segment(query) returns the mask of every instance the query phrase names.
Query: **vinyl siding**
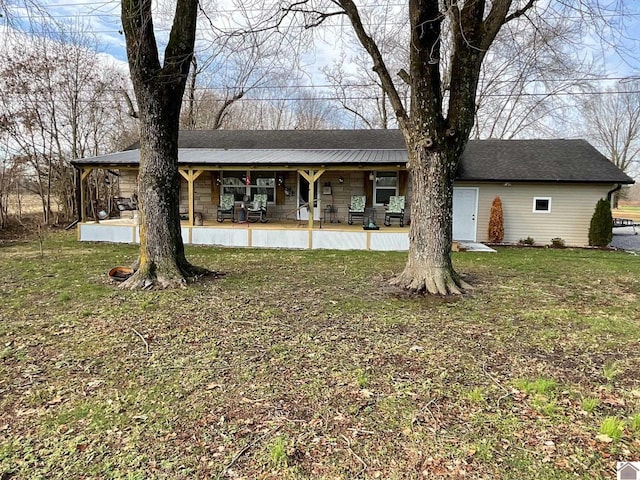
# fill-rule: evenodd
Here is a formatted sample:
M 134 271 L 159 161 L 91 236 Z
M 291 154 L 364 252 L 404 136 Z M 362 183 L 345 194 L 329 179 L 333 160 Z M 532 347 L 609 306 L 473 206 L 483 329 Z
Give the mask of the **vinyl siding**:
M 459 183 L 455 186 L 479 186 L 477 241 L 487 241 L 488 225 L 492 201 L 497 195 L 501 198 L 503 207 L 505 236 L 504 241 L 513 243 L 530 236 L 539 244 L 550 244 L 552 238 L 559 237 L 565 240 L 567 245 L 584 246 L 588 244 L 588 231 L 591 218 L 595 210 L 595 205 L 600 198 L 606 198 L 607 194 L 616 185 L 606 184 L 524 184 L 514 183 L 507 187 L 504 183 L 496 184 Z M 533 213 L 533 197 L 551 197 L 551 213 Z

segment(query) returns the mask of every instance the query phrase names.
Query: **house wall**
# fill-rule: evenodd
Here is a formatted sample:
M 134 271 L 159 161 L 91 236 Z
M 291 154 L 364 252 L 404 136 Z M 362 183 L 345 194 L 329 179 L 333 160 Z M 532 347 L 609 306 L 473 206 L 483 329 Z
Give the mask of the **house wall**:
M 205 171 L 194 181 L 194 212 L 200 212 L 205 220 L 216 219 L 216 209 L 219 202 L 219 198 L 212 198 L 212 176 L 210 172 Z M 180 191 L 180 212 L 184 214 L 188 214 L 188 182 L 181 176 Z
M 119 183 L 119 195 L 123 197 L 127 197 L 131 198 L 135 192 L 137 194 L 137 170 L 119 170 L 120 175 L 118 179 Z M 123 211 L 119 213 L 121 218 L 132 218 L 135 212 L 133 211 Z
M 323 211 L 320 215 L 324 215 L 324 209 L 329 205 L 333 205 L 337 210 L 334 217 L 342 223 L 347 223 L 348 209 L 352 195 L 364 195 L 364 177 L 365 173 L 361 171 L 346 171 L 344 172 L 329 172 L 324 174 L 319 180 L 318 185 L 319 192 L 316 196 L 320 199 L 320 205 Z M 331 194 L 323 194 L 323 188 L 328 181 L 331 187 Z M 340 183 L 339 178 L 343 178 L 343 183 Z
M 359 171 L 325 173 L 318 182 L 318 191 L 315 196 L 320 199 L 320 208 L 324 210 L 327 205 L 333 205 L 338 208 L 337 217 L 341 222 L 346 222 L 348 206 L 351 195 L 364 195 L 364 179 L 365 172 Z M 205 170 L 194 183 L 194 211 L 202 213 L 204 220 L 215 220 L 219 198 L 212 198 L 212 174 Z M 276 219 L 297 220 L 298 194 L 298 172 L 283 172 L 284 186 L 291 190 L 291 195 L 284 197 L 284 203 L 280 205 L 272 204 L 268 205 L 268 217 Z M 124 197 L 131 197 L 137 190 L 137 171 L 124 170 L 120 171 L 120 195 Z M 188 182 L 181 177 L 180 192 L 180 211 L 184 213 L 188 212 Z M 327 181 L 331 184 L 331 194 L 323 194 L 322 189 Z M 133 212 L 121 212 L 121 217 L 130 218 Z M 339 178 L 343 178 L 343 183 L 339 183 Z
M 479 187 L 477 241 L 487 241 L 487 235 L 491 204 L 495 196 L 500 196 L 503 206 L 505 229 L 505 242 L 514 242 L 531 236 L 538 244 L 549 244 L 555 236 L 564 239 L 567 245 L 588 245 L 588 229 L 597 201 L 601 198 L 606 198 L 607 193 L 615 185 L 603 184 L 550 184 L 512 183 L 509 187 L 502 183 L 484 183 L 456 182 L 457 187 Z M 345 224 L 351 195 L 365 195 L 364 181 L 367 171 L 326 172 L 320 179 L 318 185 L 321 210 L 331 204 L 338 208 L 336 219 Z M 203 213 L 204 220 L 215 220 L 218 199 L 212 199 L 212 175 L 208 172 L 203 172 L 194 184 L 195 211 Z M 285 187 L 292 189 L 292 196 L 284 196 L 284 204 L 268 206 L 268 217 L 280 220 L 296 220 L 298 187 L 297 172 L 287 172 L 283 175 Z M 120 195 L 127 197 L 136 192 L 136 171 L 122 170 L 120 178 Z M 551 197 L 551 213 L 533 213 L 533 197 Z M 182 212 L 188 212 L 188 183 L 182 178 L 180 207 Z M 383 207 L 377 207 L 377 224 L 381 224 L 384 218 Z M 326 181 L 331 184 L 331 195 L 321 193 Z M 122 217 L 131 216 L 133 212 L 121 212 Z M 407 219 L 410 202 L 410 196 L 407 200 Z M 345 182 L 338 182 L 341 176 Z
M 524 238 L 531 237 L 539 244 L 550 244 L 552 238 L 559 237 L 565 240 L 567 245 L 583 246 L 588 245 L 588 229 L 597 201 L 601 198 L 606 198 L 607 194 L 614 186 L 609 184 L 527 184 L 512 183 L 509 187 L 502 183 L 491 184 L 458 182 L 456 186 L 466 186 L 479 187 L 477 238 L 480 242 L 487 241 L 488 226 L 492 201 L 497 195 L 501 198 L 503 207 L 505 236 L 504 241 L 515 243 Z M 533 213 L 533 197 L 551 197 L 551 213 Z
M 333 205 L 338 208 L 337 219 L 341 222 L 347 222 L 347 213 L 351 195 L 364 195 L 364 171 L 326 172 L 318 182 L 318 190 L 315 197 L 320 200 L 321 217 L 326 206 Z M 283 177 L 285 187 L 290 190 L 291 195 L 284 195 L 282 204 L 269 204 L 267 217 L 282 220 L 297 220 L 297 215 L 299 186 L 297 172 L 281 172 L 278 175 Z M 204 220 L 215 220 L 217 207 L 220 198 L 212 198 L 212 176 L 210 172 L 203 172 L 194 183 L 194 200 L 195 206 L 194 211 L 202 213 Z M 180 212 L 188 212 L 188 182 L 181 178 L 180 195 Z M 323 194 L 323 188 L 328 181 L 331 185 L 331 194 Z M 339 178 L 343 178 L 343 183 L 339 183 Z

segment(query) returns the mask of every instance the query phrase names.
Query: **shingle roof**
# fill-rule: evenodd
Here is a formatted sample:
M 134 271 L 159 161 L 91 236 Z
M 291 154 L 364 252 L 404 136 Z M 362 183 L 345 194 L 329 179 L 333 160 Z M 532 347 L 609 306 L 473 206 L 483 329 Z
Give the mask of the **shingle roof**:
M 238 131 L 226 130 L 202 131 L 181 131 L 179 139 L 179 160 L 180 164 L 225 166 L 232 165 L 258 166 L 263 165 L 361 165 L 365 166 L 402 165 L 408 160 L 402 133 L 397 130 L 277 130 Z M 535 139 L 531 140 L 470 140 L 462 157 L 457 176 L 457 180 L 472 181 L 526 182 L 635 183 L 632 179 L 620 170 L 585 140 Z M 109 155 L 79 160 L 73 163 L 80 165 L 136 166 L 139 161 L 138 145 L 134 144 L 127 150 Z
M 471 140 L 462 158 L 457 177 L 466 180 L 491 181 L 574 182 L 633 183 L 633 179 L 626 175 L 595 148 L 585 140 L 553 139 L 549 140 L 536 139 L 532 140 Z

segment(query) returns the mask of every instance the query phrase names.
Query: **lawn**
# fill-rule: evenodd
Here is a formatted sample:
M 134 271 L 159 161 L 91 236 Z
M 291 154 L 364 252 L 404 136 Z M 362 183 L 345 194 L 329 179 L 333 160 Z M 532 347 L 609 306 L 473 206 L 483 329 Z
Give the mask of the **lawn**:
M 640 221 L 640 206 L 620 206 L 620 207 L 612 211 L 614 217 L 623 218 L 630 218 L 634 220 Z
M 456 267 L 477 289 L 458 299 L 411 297 L 389 288 L 386 281 L 403 267 L 407 254 L 395 253 L 187 248 L 188 256 L 196 264 L 227 273 L 223 279 L 206 279 L 184 290 L 124 292 L 106 278 L 108 268 L 134 261 L 136 246 L 78 243 L 72 233 L 50 233 L 41 249 L 38 241 L 0 242 L 0 479 L 104 478 L 123 479 L 352 479 L 474 478 L 534 479 L 615 478 L 616 460 L 640 461 L 640 258 L 621 252 L 563 249 L 503 248 L 496 254 L 454 253 Z

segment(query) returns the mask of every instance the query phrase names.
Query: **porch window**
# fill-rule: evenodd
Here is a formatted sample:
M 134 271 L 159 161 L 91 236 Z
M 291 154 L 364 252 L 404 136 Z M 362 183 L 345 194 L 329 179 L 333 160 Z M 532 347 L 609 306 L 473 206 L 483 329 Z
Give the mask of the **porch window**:
M 398 180 L 398 176 L 397 172 L 376 172 L 376 176 L 374 184 L 374 194 L 375 204 L 378 205 L 388 204 L 391 196 L 397 195 Z
M 268 202 L 275 202 L 275 187 L 276 183 L 275 176 L 275 172 L 263 171 L 227 171 L 222 173 L 222 194 L 233 194 L 235 201 L 241 202 L 246 195 L 251 201 L 255 194 L 267 194 Z
M 255 194 L 267 194 L 268 198 L 268 202 L 275 202 L 275 187 L 276 183 L 275 176 L 275 172 L 263 171 L 264 172 L 255 171 L 251 173 L 251 182 L 249 195 L 252 200 Z
M 533 202 L 533 213 L 551 213 L 551 197 L 534 197 Z
M 247 194 L 247 187 L 245 183 L 246 172 L 238 171 L 233 171 L 229 172 L 224 172 L 222 180 L 222 194 L 230 194 L 234 195 L 234 200 L 239 202 L 243 201 L 244 196 Z

